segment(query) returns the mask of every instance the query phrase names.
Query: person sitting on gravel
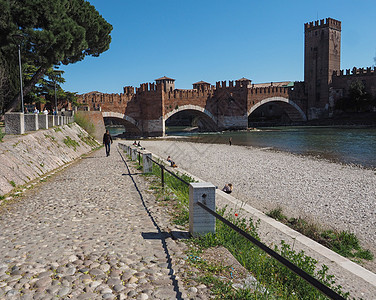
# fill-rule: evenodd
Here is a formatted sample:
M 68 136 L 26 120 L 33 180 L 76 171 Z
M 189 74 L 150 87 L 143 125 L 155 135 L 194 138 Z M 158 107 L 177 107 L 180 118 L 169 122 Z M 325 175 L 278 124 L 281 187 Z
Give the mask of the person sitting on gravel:
M 172 161 L 170 156 L 168 156 L 167 159 L 168 163 L 169 161 L 171 165 L 171 167 L 177 167 L 177 166 L 174 161 Z
M 224 188 L 221 190 L 224 192 L 228 194 L 229 194 L 231 193 L 233 189 L 233 185 L 230 183 L 226 184 L 225 184 Z

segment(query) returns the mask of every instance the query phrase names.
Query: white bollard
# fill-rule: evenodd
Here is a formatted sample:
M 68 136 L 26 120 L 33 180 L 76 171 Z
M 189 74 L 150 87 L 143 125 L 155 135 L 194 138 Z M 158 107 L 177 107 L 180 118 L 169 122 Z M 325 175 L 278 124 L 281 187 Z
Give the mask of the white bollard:
M 153 162 L 151 161 L 152 155 L 151 153 L 147 152 L 142 152 L 143 164 L 143 173 L 152 173 Z
M 194 237 L 207 234 L 208 233 L 215 233 L 215 217 L 213 216 L 198 205 L 197 202 L 200 202 L 207 206 L 211 210 L 215 211 L 215 192 L 216 188 L 213 184 L 209 183 L 191 183 L 189 187 L 189 230 L 190 234 Z
M 137 148 L 132 148 L 131 151 L 131 160 L 137 160 Z

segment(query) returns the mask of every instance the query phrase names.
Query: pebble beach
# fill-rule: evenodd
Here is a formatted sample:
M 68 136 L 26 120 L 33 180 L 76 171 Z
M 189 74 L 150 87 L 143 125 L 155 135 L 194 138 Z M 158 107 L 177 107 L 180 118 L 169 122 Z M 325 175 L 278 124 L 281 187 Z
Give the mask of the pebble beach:
M 225 183 L 232 183 L 234 187 L 233 196 L 266 213 L 274 208 L 281 207 L 286 215 L 290 217 L 301 217 L 328 227 L 340 230 L 347 230 L 356 234 L 364 245 L 375 253 L 376 245 L 376 170 L 367 169 L 354 165 L 346 165 L 308 156 L 302 156 L 284 152 L 275 151 L 268 148 L 258 148 L 232 145 L 195 143 L 181 141 L 151 140 L 146 140 L 141 143 L 146 149 L 164 158 L 170 155 L 177 165 L 200 178 L 222 188 Z

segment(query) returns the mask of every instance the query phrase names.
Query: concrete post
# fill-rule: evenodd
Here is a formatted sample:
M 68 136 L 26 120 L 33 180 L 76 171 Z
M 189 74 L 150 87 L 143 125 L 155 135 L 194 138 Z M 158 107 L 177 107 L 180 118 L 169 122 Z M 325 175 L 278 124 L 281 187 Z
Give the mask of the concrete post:
M 38 124 L 38 115 L 36 114 L 26 114 L 24 115 L 25 125 L 25 131 L 36 131 L 39 129 Z
M 137 148 L 132 148 L 131 151 L 131 160 L 137 160 Z
M 124 152 L 126 151 L 128 146 L 127 146 L 124 144 L 120 143 L 118 144 L 120 149 Z
M 127 155 L 130 156 L 131 156 L 131 146 L 128 146 L 127 149 Z
M 10 113 L 5 113 L 4 117 L 5 127 L 5 133 L 8 134 L 24 134 L 25 130 L 25 128 L 24 113 L 20 112 L 8 112 Z
M 39 129 L 48 129 L 48 115 L 47 115 L 42 114 L 38 115 L 38 125 Z
M 51 128 L 55 126 L 55 120 L 53 115 L 47 115 L 48 121 L 48 127 Z
M 151 153 L 147 152 L 142 152 L 143 164 L 143 173 L 152 173 L 153 162 L 151 161 L 152 155 Z
M 55 126 L 59 126 L 62 125 L 60 119 L 58 115 L 53 115 L 54 119 L 54 122 Z
M 189 190 L 189 231 L 191 235 L 195 237 L 209 233 L 215 233 L 215 217 L 210 214 L 202 208 L 197 205 L 197 201 L 202 203 L 215 212 L 215 186 L 210 183 L 190 183 Z

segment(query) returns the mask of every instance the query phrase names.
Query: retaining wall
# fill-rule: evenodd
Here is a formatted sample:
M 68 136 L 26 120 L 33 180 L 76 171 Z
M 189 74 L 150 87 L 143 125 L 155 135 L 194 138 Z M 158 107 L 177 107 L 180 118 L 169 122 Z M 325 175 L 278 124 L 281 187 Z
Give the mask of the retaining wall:
M 91 138 L 82 128 L 75 123 L 45 130 L 41 130 L 20 136 L 7 136 L 4 142 L 0 144 L 0 196 L 9 193 L 14 187 L 14 185 L 23 185 L 65 164 L 70 162 L 91 151 L 100 144 Z

